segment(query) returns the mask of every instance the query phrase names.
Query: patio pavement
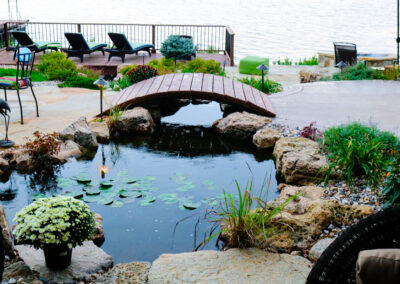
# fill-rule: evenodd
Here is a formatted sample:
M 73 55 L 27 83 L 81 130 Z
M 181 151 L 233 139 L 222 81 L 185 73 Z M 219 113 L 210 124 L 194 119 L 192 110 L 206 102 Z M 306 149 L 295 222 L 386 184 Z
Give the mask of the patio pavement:
M 321 82 L 305 84 L 295 84 L 288 88 L 283 92 L 269 96 L 277 115 L 276 121 L 284 123 L 292 126 L 303 127 L 316 120 L 318 127 L 323 128 L 335 125 L 357 121 L 370 124 L 374 124 L 380 129 L 394 132 L 398 136 L 400 136 L 400 82 L 393 81 L 373 80 L 365 80 L 361 81 L 349 81 Z

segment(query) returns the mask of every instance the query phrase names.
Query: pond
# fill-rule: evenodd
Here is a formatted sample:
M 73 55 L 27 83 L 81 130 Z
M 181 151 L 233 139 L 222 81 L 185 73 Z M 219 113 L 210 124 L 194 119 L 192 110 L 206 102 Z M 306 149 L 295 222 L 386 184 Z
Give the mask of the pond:
M 275 168 L 270 152 L 258 151 L 247 144 L 234 143 L 217 135 L 209 124 L 221 116 L 218 104 L 212 103 L 207 105 L 187 106 L 173 116 L 165 118 L 162 124 L 153 135 L 145 137 L 138 136 L 106 145 L 100 145 L 92 160 L 74 160 L 61 166 L 55 174 L 47 180 L 37 180 L 33 175 L 24 175 L 14 172 L 8 181 L 0 185 L 1 204 L 5 206 L 10 222 L 17 211 L 42 195 L 70 194 L 83 196 L 93 210 L 102 215 L 106 241 L 101 247 L 113 257 L 115 263 L 126 262 L 138 260 L 151 261 L 163 253 L 172 253 L 192 251 L 195 242 L 200 243 L 211 224 L 203 218 L 207 209 L 219 204 L 224 191 L 237 194 L 235 179 L 243 187 L 253 179 L 255 184 L 255 189 L 259 189 L 266 174 L 272 178 L 268 199 L 276 196 Z M 99 165 L 106 165 L 109 170 L 102 178 L 99 169 Z M 192 215 L 194 215 L 178 225 L 174 235 L 174 229 L 177 222 Z M 214 240 L 207 245 L 207 249 L 216 249 Z M 90 179 L 91 185 L 85 185 L 84 177 Z

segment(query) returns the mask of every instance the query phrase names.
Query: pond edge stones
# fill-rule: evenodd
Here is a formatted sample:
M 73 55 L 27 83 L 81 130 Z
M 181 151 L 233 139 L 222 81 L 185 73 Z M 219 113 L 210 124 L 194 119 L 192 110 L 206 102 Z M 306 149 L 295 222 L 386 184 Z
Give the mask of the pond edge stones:
M 201 251 L 188 253 L 172 254 L 163 254 L 157 259 L 153 263 L 150 269 L 148 284 L 173 283 L 304 283 L 311 268 L 311 262 L 300 256 L 292 256 L 288 254 L 276 254 L 267 252 L 263 250 L 254 248 L 242 249 L 233 248 L 226 251 Z
M 259 149 L 267 149 L 275 146 L 275 144 L 279 139 L 281 137 L 281 133 L 277 129 L 267 128 L 260 129 L 254 134 L 253 139 L 253 144 Z
M 225 117 L 217 120 L 213 123 L 213 127 L 217 130 L 217 132 L 229 138 L 241 140 L 247 140 L 251 139 L 254 134 L 260 129 L 272 121 L 271 119 L 267 117 L 254 114 L 243 111 L 244 112 L 238 112 L 232 113 Z
M 124 135 L 135 134 L 135 133 L 144 134 L 150 134 L 154 132 L 155 124 L 152 116 L 148 110 L 142 107 L 136 107 L 129 110 L 124 111 L 122 115 L 119 120 L 117 120 L 114 127 L 114 131 Z
M 98 148 L 98 144 L 96 136 L 91 130 L 87 122 L 86 117 L 80 117 L 79 119 L 70 125 L 60 132 L 59 136 L 62 141 L 72 140 L 82 147 L 91 150 Z

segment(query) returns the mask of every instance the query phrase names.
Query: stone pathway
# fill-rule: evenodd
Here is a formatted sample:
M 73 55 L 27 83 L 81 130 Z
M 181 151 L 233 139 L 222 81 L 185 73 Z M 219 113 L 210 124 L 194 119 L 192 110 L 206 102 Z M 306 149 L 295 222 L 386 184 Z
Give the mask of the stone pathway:
M 369 124 L 376 124 L 378 128 L 394 132 L 396 135 L 400 136 L 400 82 L 393 81 L 373 80 L 365 80 L 361 81 L 348 81 L 322 82 L 294 85 L 284 92 L 269 96 L 277 115 L 275 121 L 287 124 L 293 127 L 303 127 L 314 121 L 317 121 L 317 126 L 323 128 L 335 125 L 357 121 Z

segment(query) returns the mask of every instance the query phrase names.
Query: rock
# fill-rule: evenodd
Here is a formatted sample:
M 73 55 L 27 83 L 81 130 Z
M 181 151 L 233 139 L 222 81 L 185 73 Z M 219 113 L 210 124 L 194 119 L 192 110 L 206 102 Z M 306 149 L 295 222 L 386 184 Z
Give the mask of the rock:
M 6 212 L 3 206 L 1 204 L 0 207 L 0 223 L 2 230 L 3 236 L 4 254 L 10 256 L 8 257 L 14 258 L 15 256 L 12 239 L 12 232 L 8 222 Z
M 277 174 L 284 178 L 287 183 L 301 185 L 308 185 L 317 182 L 316 177 L 322 170 L 328 166 L 326 156 L 320 153 L 319 152 L 319 147 L 318 143 L 306 138 L 300 137 L 283 137 L 277 141 L 274 148 L 273 155 L 276 160 L 276 168 Z
M 36 165 L 36 162 L 28 149 L 23 147 L 20 147 L 16 148 L 11 148 L 6 150 L 1 153 L 1 157 L 4 159 L 9 161 L 9 167 L 14 168 L 20 172 L 21 172 L 25 173 L 30 172 L 35 169 Z
M 17 282 L 18 281 L 14 278 L 10 278 L 12 279 L 9 279 L 8 284 L 16 284 Z
M 104 242 L 105 238 L 105 235 L 102 221 L 102 217 L 100 214 L 96 213 L 94 216 L 96 224 L 95 225 L 94 233 L 92 239 L 92 240 L 96 245 L 100 247 Z
M 71 140 L 67 140 L 60 145 L 60 149 L 55 158 L 62 162 L 64 162 L 68 160 L 68 158 L 73 157 L 78 157 L 82 155 L 82 153 L 78 144 Z
M 303 70 L 302 69 L 299 73 L 300 79 L 300 83 L 308 83 L 320 81 L 320 80 L 323 76 L 321 74 L 310 72 Z
M 207 104 L 211 103 L 211 100 L 201 99 L 192 99 L 191 102 L 193 105 Z
M 316 261 L 322 254 L 325 250 L 334 240 L 334 238 L 326 238 L 320 240 L 315 244 L 312 247 L 309 252 L 309 257 L 312 261 Z
M 41 279 L 45 279 L 47 281 L 59 283 L 69 283 L 78 280 L 84 279 L 94 273 L 111 268 L 113 264 L 112 257 L 107 254 L 101 249 L 96 246 L 92 241 L 87 241 L 81 246 L 74 248 L 72 252 L 72 258 L 71 265 L 65 269 L 60 271 L 54 271 L 47 268 L 45 264 L 44 255 L 41 249 L 38 250 L 28 245 L 17 245 L 16 248 L 20 256 L 30 268 L 30 269 L 39 273 Z
M 142 107 L 135 107 L 134 109 L 128 110 L 124 112 L 119 120 L 115 123 L 114 130 L 122 134 L 126 135 L 138 133 L 145 134 L 149 134 L 154 132 L 154 122 L 152 117 L 149 111 Z
M 246 140 L 252 137 L 258 130 L 262 128 L 266 125 L 271 122 L 271 119 L 263 116 L 253 114 L 246 112 L 235 112 L 223 118 L 218 120 L 213 123 L 213 127 L 215 127 L 219 133 L 230 138 L 242 140 Z
M 149 270 L 151 265 L 149 262 L 133 262 L 129 263 L 124 263 L 118 264 L 95 280 L 95 283 L 100 284 L 118 283 L 135 284 L 147 283 Z
M 98 146 L 96 136 L 90 129 L 85 117 L 80 117 L 80 118 L 62 131 L 59 135 L 63 141 L 72 140 L 78 144 L 82 147 L 88 149 L 96 149 Z
M 38 278 L 35 274 L 29 267 L 29 266 L 22 261 L 18 261 L 4 268 L 3 276 L 3 280 L 8 281 L 12 279 L 16 279 L 23 278 L 25 282 L 29 283 L 39 279 Z
M 280 137 L 280 133 L 278 130 L 269 128 L 264 128 L 259 130 L 258 130 L 253 137 L 253 143 L 258 149 L 262 149 L 274 147 L 274 146 L 276 142 Z
M 88 125 L 91 130 L 96 136 L 97 140 L 102 143 L 109 143 L 110 139 L 110 136 L 109 129 L 106 122 L 105 121 L 101 122 L 97 121 L 90 121 Z
M 226 251 L 204 251 L 176 254 L 164 254 L 154 261 L 150 269 L 148 284 L 174 283 L 305 283 L 306 279 L 311 267 L 311 263 L 306 259 L 300 256 L 293 256 L 286 254 L 277 254 L 271 253 L 255 248 L 247 249 L 230 249 Z

